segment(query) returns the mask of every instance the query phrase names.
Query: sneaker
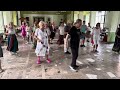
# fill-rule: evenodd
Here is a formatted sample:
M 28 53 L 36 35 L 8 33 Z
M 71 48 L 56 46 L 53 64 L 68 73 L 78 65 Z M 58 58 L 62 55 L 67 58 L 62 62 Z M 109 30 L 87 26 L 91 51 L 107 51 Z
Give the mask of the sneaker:
M 71 70 L 77 72 L 77 71 L 75 67 L 69 66 Z
M 75 64 L 75 68 L 78 68 L 80 66 L 76 65 Z
M 0 73 L 4 72 L 4 70 L 2 69 L 0 69 Z
M 96 49 L 95 52 L 98 52 Z
M 80 45 L 80 47 L 83 47 L 83 45 Z
M 64 53 L 66 54 L 72 54 L 68 51 L 66 52 Z
M 47 63 L 51 63 L 51 60 L 49 59 L 45 61 L 47 61 Z
M 82 46 L 85 47 L 85 45 Z

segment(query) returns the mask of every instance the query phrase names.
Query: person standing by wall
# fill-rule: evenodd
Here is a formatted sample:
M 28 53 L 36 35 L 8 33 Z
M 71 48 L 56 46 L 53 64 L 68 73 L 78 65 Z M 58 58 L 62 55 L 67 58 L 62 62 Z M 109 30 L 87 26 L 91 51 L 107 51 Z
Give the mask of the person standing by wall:
M 82 20 L 81 19 L 77 19 L 74 26 L 72 27 L 66 37 L 67 41 L 69 36 L 71 37 L 70 40 L 70 45 L 72 53 L 72 62 L 70 66 L 70 69 L 74 71 L 78 71 L 77 70 L 79 66 L 76 65 L 76 61 L 78 57 L 79 46 L 81 31 L 80 33 L 80 28 L 82 24 Z
M 115 34 L 116 34 L 114 45 L 112 49 L 114 52 L 119 53 L 120 53 L 120 23 L 117 29 Z

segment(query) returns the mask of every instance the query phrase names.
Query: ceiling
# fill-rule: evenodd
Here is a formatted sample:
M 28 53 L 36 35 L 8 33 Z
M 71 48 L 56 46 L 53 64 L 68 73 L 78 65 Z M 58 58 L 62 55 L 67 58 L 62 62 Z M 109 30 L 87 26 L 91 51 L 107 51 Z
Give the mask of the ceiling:
M 21 11 L 22 14 L 55 14 L 60 15 L 64 14 L 68 14 L 72 11 Z

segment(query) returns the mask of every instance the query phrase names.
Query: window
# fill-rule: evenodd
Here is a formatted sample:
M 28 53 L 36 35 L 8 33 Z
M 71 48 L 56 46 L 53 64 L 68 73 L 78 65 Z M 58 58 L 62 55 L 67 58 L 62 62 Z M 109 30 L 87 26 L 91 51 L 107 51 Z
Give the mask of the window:
M 101 25 L 102 30 L 103 29 L 105 21 L 105 17 L 106 13 L 105 11 L 98 11 L 96 14 L 96 23 L 100 23 Z

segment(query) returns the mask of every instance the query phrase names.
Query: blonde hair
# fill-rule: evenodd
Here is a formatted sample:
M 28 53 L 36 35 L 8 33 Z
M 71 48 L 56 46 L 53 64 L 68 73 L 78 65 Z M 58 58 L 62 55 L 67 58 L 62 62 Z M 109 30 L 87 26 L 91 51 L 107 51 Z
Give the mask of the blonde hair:
M 38 25 L 40 27 L 41 24 L 44 24 L 45 26 L 45 22 L 44 21 L 40 21 Z

